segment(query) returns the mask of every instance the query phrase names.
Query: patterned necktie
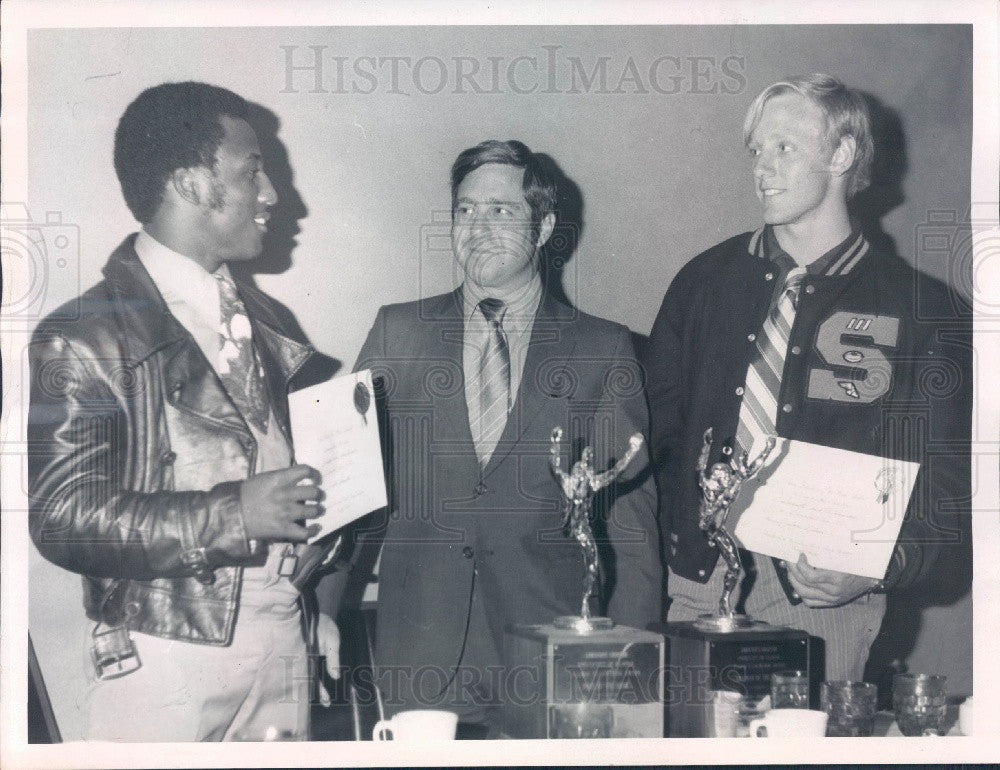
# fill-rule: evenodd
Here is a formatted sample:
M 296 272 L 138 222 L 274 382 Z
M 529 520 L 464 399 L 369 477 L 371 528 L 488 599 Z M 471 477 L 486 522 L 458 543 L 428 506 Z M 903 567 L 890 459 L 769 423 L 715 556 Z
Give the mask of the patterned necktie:
M 511 404 L 510 357 L 506 335 L 501 325 L 507 306 L 500 300 L 488 298 L 479 302 L 479 308 L 489 324 L 489 335 L 480 360 L 479 416 L 470 424 L 481 466 L 486 466 L 505 427 Z
M 748 368 L 736 438 L 739 452 L 749 451 L 753 460 L 753 453 L 761 451 L 767 436 L 775 434 L 781 382 L 790 333 L 795 316 L 799 292 L 806 275 L 805 268 L 798 267 L 789 272 L 779 299 L 769 314 L 756 338 L 757 351 Z
M 218 357 L 218 373 L 229 395 L 246 421 L 255 427 L 259 433 L 266 434 L 269 411 L 269 401 L 263 367 L 252 341 L 250 321 L 244 304 L 239 296 L 234 281 L 215 272 L 220 292 L 220 349 Z

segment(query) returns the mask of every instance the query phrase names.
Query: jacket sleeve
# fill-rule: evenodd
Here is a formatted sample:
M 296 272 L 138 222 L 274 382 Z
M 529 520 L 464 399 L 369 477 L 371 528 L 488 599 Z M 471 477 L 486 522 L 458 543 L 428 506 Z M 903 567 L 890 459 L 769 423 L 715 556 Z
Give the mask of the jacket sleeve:
M 222 483 L 205 492 L 139 491 L 127 487 L 128 479 L 141 471 L 133 467 L 129 442 L 141 439 L 130 434 L 127 408 L 157 410 L 162 404 L 140 402 L 152 396 L 141 382 L 130 379 L 140 375 L 120 361 L 109 361 L 84 343 L 70 340 L 58 332 L 37 335 L 31 346 L 31 397 L 27 433 L 29 452 L 29 516 L 31 537 L 44 557 L 63 568 L 94 577 L 142 579 L 191 576 L 217 567 L 241 563 L 251 557 L 239 499 L 239 482 Z M 157 490 L 163 481 L 157 480 L 148 485 Z
M 653 325 L 641 359 L 646 381 L 650 421 L 649 428 L 651 460 L 659 491 L 659 523 L 665 538 L 674 530 L 671 507 L 674 500 L 679 498 L 678 481 L 672 474 L 681 461 L 685 431 L 685 417 L 686 389 L 683 381 L 684 355 L 682 348 L 683 331 L 682 302 L 685 293 L 679 276 L 669 287 Z
M 649 460 L 648 444 L 644 443 L 640 451 L 615 484 L 615 498 L 609 514 L 607 532 L 612 547 L 615 580 L 608 604 L 608 614 L 618 623 L 645 629 L 649 623 L 662 621 L 663 579 L 660 552 L 660 538 L 657 520 L 657 492 Z M 603 396 L 614 404 L 613 443 L 615 453 L 618 457 L 628 444 L 629 437 L 636 432 L 646 435 L 648 415 L 642 374 L 628 330 L 622 327 L 616 346 L 613 362 L 606 377 Z
M 964 323 L 943 328 L 927 325 L 912 376 L 910 401 L 915 407 L 900 420 L 890 416 L 887 431 L 905 448 L 907 443 L 918 450 L 915 457 L 921 464 L 910 503 L 884 581 L 886 590 L 909 587 L 926 579 L 945 546 L 958 544 L 961 538 L 970 536 L 971 471 L 972 361 L 971 328 Z

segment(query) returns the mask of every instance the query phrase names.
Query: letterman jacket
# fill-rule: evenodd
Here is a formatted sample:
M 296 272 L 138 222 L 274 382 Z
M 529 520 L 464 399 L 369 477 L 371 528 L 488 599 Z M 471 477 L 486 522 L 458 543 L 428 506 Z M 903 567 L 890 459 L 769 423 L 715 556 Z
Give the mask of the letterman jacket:
M 970 500 L 971 366 L 971 316 L 959 311 L 944 285 L 913 270 L 898 257 L 869 248 L 850 272 L 841 276 L 808 275 L 800 296 L 782 378 L 776 429 L 781 437 L 921 463 L 916 484 L 884 582 L 886 589 L 912 584 L 926 574 L 944 542 L 955 541 L 956 525 L 948 516 L 968 513 Z M 696 257 L 681 269 L 666 293 L 644 355 L 651 420 L 651 441 L 659 489 L 664 552 L 674 572 L 694 581 L 708 582 L 720 555 L 698 528 L 700 495 L 696 469 L 705 429 L 711 427 L 716 438 L 709 463 L 726 460 L 734 446 L 745 376 L 774 293 L 778 270 L 761 249 L 763 229 L 731 238 Z

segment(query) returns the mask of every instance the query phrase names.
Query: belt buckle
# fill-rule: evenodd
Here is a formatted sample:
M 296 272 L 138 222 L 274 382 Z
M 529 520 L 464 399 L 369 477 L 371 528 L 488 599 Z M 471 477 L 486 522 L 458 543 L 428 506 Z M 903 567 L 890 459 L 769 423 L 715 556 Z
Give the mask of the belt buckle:
M 101 680 L 110 680 L 124 676 L 140 668 L 141 662 L 134 644 L 129 635 L 127 627 L 123 626 L 118 626 L 99 633 L 96 628 L 93 634 L 93 645 L 91 649 L 91 656 L 97 678 Z

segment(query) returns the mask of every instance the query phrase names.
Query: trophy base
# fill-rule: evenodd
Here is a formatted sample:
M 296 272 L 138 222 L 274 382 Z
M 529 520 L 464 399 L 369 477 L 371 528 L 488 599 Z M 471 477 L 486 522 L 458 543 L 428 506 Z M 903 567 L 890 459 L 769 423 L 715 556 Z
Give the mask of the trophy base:
M 706 614 L 700 616 L 693 624 L 699 630 L 720 633 L 729 633 L 750 630 L 757 627 L 762 630 L 768 626 L 765 622 L 755 620 L 750 615 L 736 614 L 728 616 Z
M 554 627 L 561 630 L 571 630 L 581 634 L 588 634 L 608 630 L 614 627 L 614 623 L 610 618 L 604 617 L 591 617 L 587 618 L 580 616 L 570 616 L 558 616 L 553 622 Z
M 507 626 L 504 638 L 504 661 L 508 671 L 509 693 L 503 705 L 503 737 L 522 739 L 575 738 L 661 738 L 664 731 L 664 636 L 618 624 L 608 630 L 584 634 L 572 629 L 559 629 L 553 624 Z
M 770 694 L 771 673 L 786 670 L 812 671 L 808 635 L 804 631 L 757 622 L 749 628 L 726 630 L 699 628 L 699 620 L 652 624 L 649 629 L 662 633 L 666 642 L 667 672 L 669 680 L 665 705 L 665 737 L 733 737 L 737 735 L 736 708 L 740 701 L 756 702 Z

